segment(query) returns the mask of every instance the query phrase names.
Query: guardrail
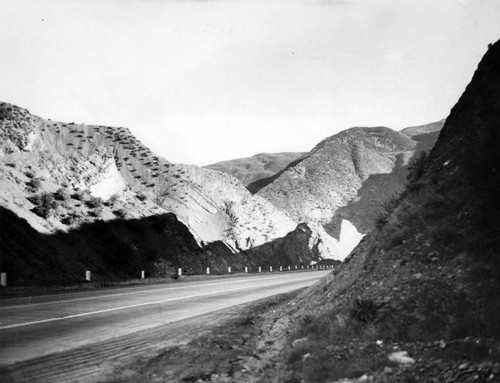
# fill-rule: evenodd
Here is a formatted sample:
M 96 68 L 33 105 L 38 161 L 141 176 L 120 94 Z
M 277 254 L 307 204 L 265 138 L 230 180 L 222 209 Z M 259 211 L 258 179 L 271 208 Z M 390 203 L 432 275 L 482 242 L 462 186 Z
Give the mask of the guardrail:
M 284 272 L 297 270 L 304 270 L 304 265 L 301 265 L 300 269 L 298 265 L 292 266 L 288 265 L 287 267 L 279 266 L 279 273 L 280 272 Z M 333 269 L 333 265 L 308 265 L 305 269 L 318 269 L 316 270 L 325 269 Z M 7 287 L 7 272 L 0 272 L 0 287 Z M 85 281 L 91 282 L 92 278 L 92 274 L 91 270 L 85 270 Z M 216 274 L 233 274 L 234 272 L 232 267 L 228 265 L 227 273 L 223 273 L 219 272 Z M 140 270 L 140 279 L 146 279 L 146 274 L 145 270 Z M 244 273 L 247 274 L 252 272 L 252 271 L 248 266 L 244 266 Z M 178 267 L 177 272 L 177 276 L 183 276 L 183 269 Z M 257 273 L 262 273 L 262 266 L 260 266 L 253 272 Z M 206 267 L 206 274 L 210 276 L 211 272 L 210 267 Z M 269 266 L 269 272 L 278 272 L 278 271 L 273 271 L 273 266 Z

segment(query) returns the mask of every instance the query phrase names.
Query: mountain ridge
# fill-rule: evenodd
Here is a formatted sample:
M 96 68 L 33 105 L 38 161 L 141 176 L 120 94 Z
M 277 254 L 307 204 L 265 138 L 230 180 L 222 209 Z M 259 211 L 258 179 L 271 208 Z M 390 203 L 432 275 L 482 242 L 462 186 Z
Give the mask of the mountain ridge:
M 21 171 L 14 166 L 4 168 L 5 180 L 11 186 L 4 188 L 13 191 L 9 196 L 3 195 L 3 204 L 8 205 L 19 213 L 24 210 L 23 216 L 35 222 L 41 222 L 26 212 L 26 205 L 21 209 L 11 201 L 17 197 L 13 193 L 16 184 L 22 188 L 29 181 L 26 173 L 37 179 L 51 192 L 63 182 L 73 191 L 77 189 L 88 190 L 92 196 L 107 200 L 114 194 L 118 194 L 126 200 L 125 205 L 138 195 L 143 199 L 137 206 L 139 215 L 152 214 L 156 211 L 174 212 L 193 232 L 199 241 L 209 242 L 223 239 L 232 248 L 246 248 L 245 241 L 249 236 L 253 244 L 258 244 L 283 236 L 295 228 L 296 223 L 259 197 L 251 196 L 236 179 L 222 173 L 189 165 L 174 164 L 157 156 L 137 140 L 128 129 L 54 122 L 30 115 L 28 111 L 3 103 L 2 114 L 2 134 L 0 143 L 4 162 L 18 163 L 25 168 Z M 231 227 L 231 217 L 235 214 L 227 203 L 240 205 L 241 213 L 257 223 L 261 221 L 266 228 Z M 65 228 L 53 220 L 45 225 L 46 230 Z M 105 219 L 112 218 L 105 209 Z
M 0 206 L 13 212 L 41 234 L 72 233 L 82 225 L 92 225 L 102 221 L 114 225 L 114 221 L 143 219 L 173 213 L 178 221 L 175 225 L 187 227 L 198 247 L 203 248 L 219 242 L 224 246 L 216 246 L 225 257 L 226 250 L 235 254 L 283 237 L 296 229 L 297 223 L 261 197 L 249 193 L 240 181 L 228 174 L 191 165 L 174 164 L 156 155 L 133 136 L 127 128 L 58 122 L 31 115 L 27 110 L 7 103 L 0 103 Z M 330 242 L 326 233 L 320 232 L 314 235 L 315 241 Z M 317 261 L 318 256 L 311 241 L 309 261 Z M 336 257 L 333 253 L 324 252 L 319 258 Z M 268 253 L 269 263 L 274 254 Z
M 373 228 L 383 200 L 401 191 L 406 181 L 406 166 L 418 153 L 431 148 L 444 121 L 440 121 L 422 126 L 406 128 L 401 133 L 385 127 L 354 127 L 331 136 L 321 141 L 304 157 L 289 165 L 286 169 L 275 176 L 255 193 L 267 199 L 279 209 L 285 211 L 296 221 L 309 221 L 322 224 L 330 235 L 338 239 L 340 234 L 340 221 L 347 220 L 354 224 L 359 232 L 366 233 Z
M 245 186 L 247 186 L 262 179 L 267 178 L 272 176 L 287 166 L 289 163 L 294 161 L 303 156 L 306 153 L 298 152 L 282 152 L 278 153 L 258 153 L 250 157 L 238 158 L 236 159 L 221 161 L 204 167 L 225 172 L 234 176 L 240 180 Z

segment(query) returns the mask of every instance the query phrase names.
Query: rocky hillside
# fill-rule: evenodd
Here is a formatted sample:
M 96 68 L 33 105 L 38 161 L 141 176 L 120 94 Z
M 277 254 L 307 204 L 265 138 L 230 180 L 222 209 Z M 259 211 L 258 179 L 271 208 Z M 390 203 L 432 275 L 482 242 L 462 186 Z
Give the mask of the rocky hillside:
M 296 228 L 297 223 L 260 196 L 250 194 L 240 181 L 225 173 L 189 165 L 173 164 L 157 156 L 137 140 L 127 129 L 50 121 L 30 114 L 27 110 L 5 103 L 0 103 L 0 206 L 26 221 L 36 232 L 46 235 L 77 232 L 82 226 L 117 220 L 146 220 L 151 217 L 175 214 L 177 226 L 185 226 L 197 247 L 220 241 L 234 253 L 245 250 L 285 236 Z M 325 253 L 326 258 L 334 255 Z
M 131 218 L 137 218 L 165 212 L 173 212 L 186 224 L 200 242 L 224 241 L 233 249 L 245 249 L 285 235 L 296 227 L 295 222 L 260 197 L 250 195 L 238 180 L 226 174 L 193 166 L 172 164 L 154 154 L 140 143 L 127 129 L 48 121 L 32 115 L 25 110 L 8 104 L 1 104 L 2 111 L 0 144 L 2 181 L 1 204 L 26 219 L 39 231 L 51 232 L 98 219 L 108 220 L 121 215 Z M 58 193 L 70 196 L 81 194 L 80 198 L 68 198 L 66 209 L 61 205 L 45 216 L 33 210 L 38 202 L 33 199 L 43 192 Z M 98 212 L 86 202 L 89 198 L 100 199 Z
M 295 152 L 286 152 L 282 153 L 260 153 L 250 157 L 224 161 L 205 166 L 208 168 L 224 172 L 230 174 L 240 180 L 245 186 L 262 179 L 270 177 L 282 170 L 290 163 L 304 156 L 307 153 Z
M 341 132 L 322 141 L 309 153 L 270 180 L 270 182 L 256 193 L 271 202 L 279 209 L 286 212 L 297 221 L 317 222 L 323 225 L 329 234 L 339 239 L 342 219 L 351 222 L 362 233 L 366 233 L 374 227 L 376 217 L 380 212 L 382 202 L 401 191 L 406 181 L 406 168 L 409 162 L 418 152 L 429 149 L 434 143 L 443 122 L 439 122 L 420 127 L 410 128 L 397 132 L 385 127 L 363 128 L 357 127 Z
M 319 284 L 305 293 L 283 317 L 296 316 L 289 324 L 295 329 L 285 351 L 283 374 L 287 381 L 365 381 L 388 382 L 497 382 L 500 378 L 500 222 L 500 40 L 489 48 L 464 93 L 452 110 L 430 155 L 421 158 L 411 170 L 411 182 L 389 211 L 380 216 L 378 227 L 368 235 L 341 266 Z

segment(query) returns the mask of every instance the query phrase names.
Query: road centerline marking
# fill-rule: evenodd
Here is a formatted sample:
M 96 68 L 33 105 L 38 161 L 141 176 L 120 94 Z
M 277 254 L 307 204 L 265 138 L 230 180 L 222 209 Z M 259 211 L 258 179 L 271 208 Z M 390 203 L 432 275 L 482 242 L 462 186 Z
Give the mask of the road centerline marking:
M 159 304 L 174 301 L 218 294 L 223 293 L 236 291 L 255 288 L 255 286 L 246 286 L 237 288 L 206 293 L 192 295 L 172 298 L 150 302 L 146 302 L 137 304 L 106 309 L 83 313 L 75 314 L 40 320 L 20 323 L 4 326 L 0 326 L 0 330 L 4 330 L 32 325 L 64 320 L 81 317 L 89 316 L 104 313 L 151 305 Z M 260 285 L 257 287 L 271 286 L 285 282 L 282 279 L 281 281 Z M 299 282 L 307 281 L 307 278 L 305 278 Z
M 259 277 L 243 278 L 230 281 L 223 280 L 223 282 L 219 283 L 211 282 L 213 283 L 205 283 L 197 285 L 193 283 L 190 287 L 189 282 L 182 286 L 164 286 L 154 289 L 148 289 L 140 291 L 135 291 L 112 294 L 104 294 L 96 296 L 77 298 L 55 301 L 20 304 L 16 304 L 8 306 L 1 306 L 0 310 L 13 309 L 20 309 L 45 305 L 54 305 L 87 300 L 99 299 L 103 299 L 112 297 L 116 297 L 160 292 L 164 290 L 169 291 L 192 287 L 204 287 L 217 285 L 221 286 L 230 284 L 241 283 L 241 281 L 254 281 L 259 279 L 266 280 L 272 280 L 276 279 L 285 280 L 293 276 L 291 275 L 284 276 L 271 276 Z M 44 297 L 50 297 L 50 295 L 45 295 Z M 292 275 L 296 277 L 296 274 Z

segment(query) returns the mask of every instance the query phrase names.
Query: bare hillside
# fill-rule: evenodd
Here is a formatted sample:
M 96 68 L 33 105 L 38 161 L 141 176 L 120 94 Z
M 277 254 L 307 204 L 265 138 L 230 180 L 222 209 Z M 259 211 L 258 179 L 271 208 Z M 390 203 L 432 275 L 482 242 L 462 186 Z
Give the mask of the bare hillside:
M 381 209 L 381 202 L 402 190 L 406 181 L 406 167 L 410 160 L 420 151 L 430 149 L 434 143 L 443 121 L 423 127 L 409 128 L 400 133 L 384 127 L 364 128 L 360 127 L 348 129 L 322 141 L 309 153 L 278 174 L 256 193 L 273 203 L 279 209 L 286 212 L 297 221 L 307 221 L 321 223 L 330 234 L 339 239 L 342 221 L 346 220 L 354 224 L 359 232 L 367 233 L 374 227 L 375 219 Z
M 296 228 L 297 223 L 263 198 L 249 193 L 240 181 L 225 173 L 190 165 L 174 164 L 157 156 L 135 138 L 128 129 L 51 121 L 32 115 L 25 109 L 6 103 L 0 103 L 0 206 L 26 221 L 31 228 L 40 234 L 72 233 L 87 225 L 118 220 L 146 220 L 150 217 L 175 214 L 177 225 L 185 226 L 197 247 L 220 242 L 234 253 L 283 237 Z M 335 255 L 324 253 L 319 257 L 332 257 Z M 135 243 L 127 243 L 134 250 Z M 190 265 L 185 259 L 183 265 Z
M 281 153 L 260 153 L 250 157 L 224 161 L 209 165 L 205 167 L 227 173 L 237 178 L 246 186 L 259 180 L 270 177 L 282 170 L 290 163 L 304 156 L 307 153 L 295 152 L 285 152 Z

